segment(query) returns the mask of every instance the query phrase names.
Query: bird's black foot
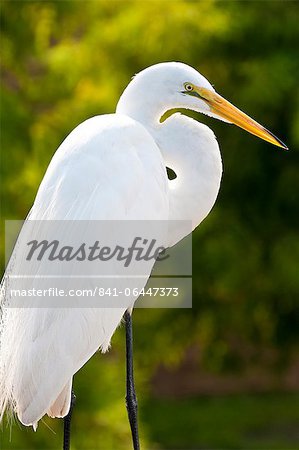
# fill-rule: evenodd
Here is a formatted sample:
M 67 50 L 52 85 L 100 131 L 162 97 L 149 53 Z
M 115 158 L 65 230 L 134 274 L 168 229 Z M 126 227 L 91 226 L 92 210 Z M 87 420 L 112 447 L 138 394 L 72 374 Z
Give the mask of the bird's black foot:
M 126 367 L 127 371 L 126 382 L 126 406 L 127 408 L 129 421 L 131 429 L 133 444 L 133 450 L 140 450 L 139 438 L 138 429 L 137 406 L 137 400 L 135 391 L 133 371 L 133 347 L 132 324 L 132 317 L 129 311 L 126 311 L 125 316 L 124 314 L 126 325 Z
M 133 442 L 133 446 L 134 450 L 140 450 L 138 431 L 137 407 L 137 400 L 135 392 L 131 392 L 126 395 L 126 404 L 128 415 L 130 425 L 131 429 Z
M 76 397 L 73 391 L 72 390 L 71 396 L 71 400 L 70 409 L 67 415 L 64 419 L 64 429 L 63 446 L 63 450 L 70 450 L 70 446 L 71 426 L 71 422 L 73 410 L 76 401 Z

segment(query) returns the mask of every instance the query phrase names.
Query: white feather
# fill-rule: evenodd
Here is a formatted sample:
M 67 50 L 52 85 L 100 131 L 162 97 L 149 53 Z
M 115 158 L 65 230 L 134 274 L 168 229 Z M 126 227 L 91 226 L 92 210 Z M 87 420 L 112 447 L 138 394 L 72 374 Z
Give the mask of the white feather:
M 118 114 L 92 118 L 77 127 L 62 144 L 54 156 L 39 189 L 37 196 L 29 216 L 28 220 L 127 220 L 166 219 L 168 214 L 168 189 L 165 169 L 160 152 L 149 134 L 142 126 L 131 119 Z M 126 297 L 126 307 L 109 309 L 97 308 L 4 308 L 1 334 L 0 383 L 1 415 L 7 405 L 11 405 L 23 424 L 31 425 L 38 421 L 47 411 L 49 415 L 60 417 L 66 414 L 69 408 L 69 388 L 72 377 L 100 347 L 104 352 L 108 349 L 111 337 L 119 323 L 126 309 L 133 304 L 134 298 Z M 41 269 L 41 265 L 31 270 L 37 274 Z M 19 260 L 17 254 L 12 258 Z

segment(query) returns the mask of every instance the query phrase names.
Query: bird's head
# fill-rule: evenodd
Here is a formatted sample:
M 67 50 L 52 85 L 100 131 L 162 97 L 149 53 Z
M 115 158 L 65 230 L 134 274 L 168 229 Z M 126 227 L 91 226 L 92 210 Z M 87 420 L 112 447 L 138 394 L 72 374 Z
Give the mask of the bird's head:
M 193 110 L 221 120 L 228 123 L 232 123 L 257 136 L 277 146 L 287 149 L 286 145 L 284 144 L 268 130 L 233 105 L 218 94 L 208 80 L 193 68 L 183 63 L 171 62 L 167 62 L 154 65 L 138 73 L 132 80 L 121 97 L 117 107 L 117 111 L 129 115 L 135 119 L 147 122 L 153 115 L 160 118 L 169 109 L 181 108 Z

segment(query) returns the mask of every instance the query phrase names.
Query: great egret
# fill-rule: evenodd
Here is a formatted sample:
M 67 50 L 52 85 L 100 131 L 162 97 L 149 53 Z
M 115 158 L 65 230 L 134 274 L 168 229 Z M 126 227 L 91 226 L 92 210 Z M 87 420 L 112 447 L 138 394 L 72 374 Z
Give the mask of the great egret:
M 170 62 L 151 66 L 135 76 L 120 97 L 115 114 L 97 116 L 87 120 L 74 129 L 57 150 L 42 181 L 28 219 L 33 220 L 118 220 L 123 219 L 146 220 L 192 220 L 192 230 L 207 216 L 214 204 L 219 190 L 222 172 L 221 154 L 213 132 L 206 126 L 177 112 L 164 121 L 160 120 L 164 113 L 175 108 L 190 109 L 236 125 L 277 146 L 287 148 L 278 138 L 216 93 L 211 84 L 196 70 L 182 63 Z M 14 309 L 6 308 L 7 290 L 3 282 L 0 369 L 0 416 L 10 407 L 24 425 L 36 427 L 39 420 L 46 414 L 52 417 L 67 417 L 64 447 L 68 449 L 72 377 L 100 347 L 103 352 L 108 349 L 111 337 L 125 313 L 127 332 L 127 405 L 135 450 L 139 448 L 137 424 L 137 407 L 133 382 L 131 312 L 136 296 L 127 297 L 125 308 L 55 310 L 48 308 Z M 184 232 L 175 229 L 169 232 L 166 246 L 172 245 L 184 237 Z M 168 180 L 166 167 L 172 168 L 178 177 L 172 181 Z M 14 258 L 19 255 L 16 247 Z

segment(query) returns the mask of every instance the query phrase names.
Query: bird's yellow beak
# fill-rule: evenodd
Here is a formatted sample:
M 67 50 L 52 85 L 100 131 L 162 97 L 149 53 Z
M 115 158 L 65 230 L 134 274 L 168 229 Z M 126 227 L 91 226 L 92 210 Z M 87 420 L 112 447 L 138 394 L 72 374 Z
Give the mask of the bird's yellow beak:
M 194 86 L 194 92 L 209 105 L 211 111 L 224 119 L 240 127 L 252 134 L 279 147 L 281 147 L 288 150 L 288 147 L 268 130 L 237 108 L 218 94 L 208 89 Z

